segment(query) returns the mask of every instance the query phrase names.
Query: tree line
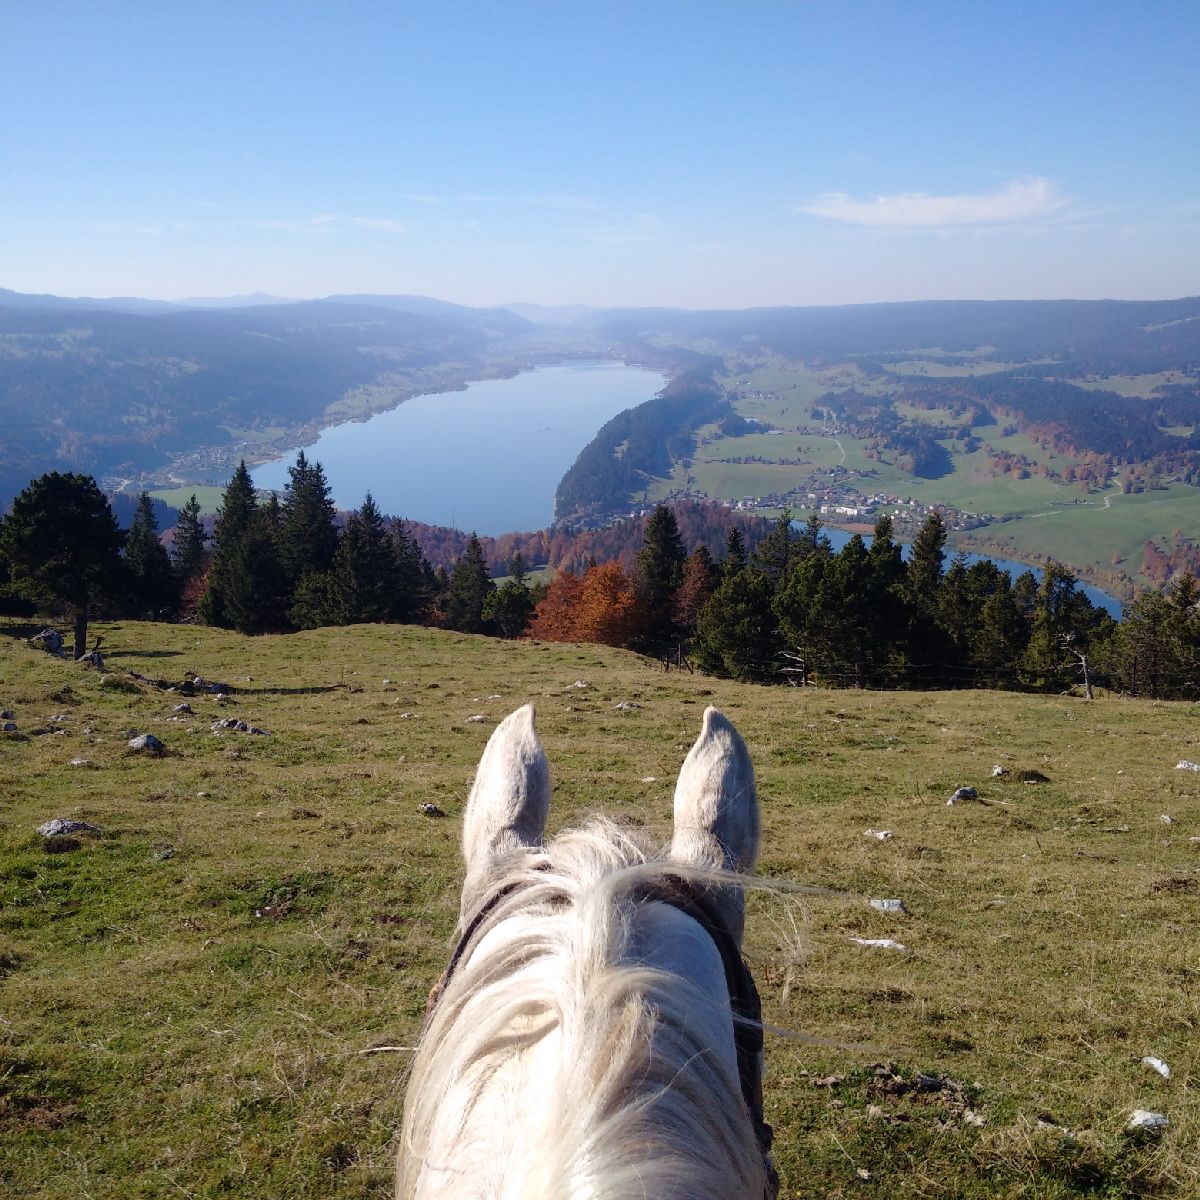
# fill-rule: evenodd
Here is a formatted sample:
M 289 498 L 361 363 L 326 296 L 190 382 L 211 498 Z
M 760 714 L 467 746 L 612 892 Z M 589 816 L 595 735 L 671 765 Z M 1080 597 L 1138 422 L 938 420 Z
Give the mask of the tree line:
M 753 548 L 738 525 L 731 525 L 718 556 L 702 543 L 688 548 L 673 509 L 660 504 L 642 523 L 642 544 L 629 568 L 616 559 L 559 570 L 549 583 L 534 582 L 519 551 L 496 581 L 478 538 L 471 534 L 454 565 L 433 568 L 402 521 L 385 518 L 369 494 L 340 528 L 323 468 L 300 452 L 283 495 L 258 496 L 244 463 L 233 473 L 209 540 L 194 496 L 181 512 L 168 549 L 160 538 L 150 496 L 140 495 L 130 531 L 122 533 L 106 499 L 90 476 L 50 473 L 29 484 L 0 523 L 0 603 L 7 611 L 62 610 L 74 621 L 76 657 L 85 653 L 88 617 L 95 611 L 153 619 L 192 619 L 253 634 L 353 623 L 417 623 L 502 637 L 609 644 L 742 681 L 878 688 L 990 687 L 1047 692 L 1100 683 L 1126 693 L 1164 698 L 1194 697 L 1200 690 L 1200 586 L 1189 573 L 1141 594 L 1118 622 L 1090 602 L 1067 567 L 1051 561 L 1039 581 L 1030 570 L 1014 578 L 987 560 L 968 565 L 961 554 L 946 562 L 946 527 L 936 512 L 925 521 L 905 559 L 886 515 L 877 520 L 869 546 L 857 533 L 835 553 L 815 513 L 800 528 L 785 511 Z

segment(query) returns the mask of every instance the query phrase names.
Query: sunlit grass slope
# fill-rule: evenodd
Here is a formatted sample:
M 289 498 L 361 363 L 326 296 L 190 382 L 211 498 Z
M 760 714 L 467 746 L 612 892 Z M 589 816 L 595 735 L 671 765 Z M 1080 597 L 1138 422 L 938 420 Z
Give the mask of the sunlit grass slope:
M 19 733 L 0 736 L 0 1193 L 35 1200 L 88 1197 L 386 1198 L 409 1057 L 429 990 L 445 962 L 459 895 L 458 827 L 472 771 L 495 720 L 532 699 L 555 778 L 554 828 L 599 809 L 665 837 L 675 775 L 707 704 L 719 705 L 742 729 L 759 771 L 765 875 L 834 889 L 842 896 L 752 897 L 748 935 L 769 1021 L 810 1039 L 769 1038 L 767 1097 L 786 1197 L 1194 1197 L 1200 1193 L 1200 1116 L 1196 1099 L 1200 998 L 1200 774 L 1175 769 L 1179 759 L 1200 759 L 1200 709 L 1193 705 L 1030 697 L 986 692 L 895 694 L 759 689 L 671 673 L 629 654 L 600 648 L 506 643 L 418 629 L 366 627 L 253 640 L 206 629 L 129 623 L 101 627 L 111 672 L 105 677 L 27 648 L 16 625 L 0 626 L 0 707 L 12 707 Z M 194 671 L 237 688 L 232 702 L 192 698 L 195 718 L 170 720 L 179 696 L 127 679 L 125 668 L 166 680 Z M 34 827 L 54 816 L 85 818 L 103 831 L 69 852 L 48 854 Z M 1134 1107 L 1169 1115 L 1162 1140 L 1137 1143 L 1122 1131 Z M 169 747 L 163 760 L 128 755 L 127 737 L 150 730 Z M 211 721 L 234 714 L 271 734 L 210 733 Z M 907 916 L 873 911 L 868 898 L 904 899 Z M 897 939 L 906 952 L 859 945 L 851 937 Z M 978 788 L 979 801 L 946 806 L 960 784 Z M 1140 1062 L 1146 1054 L 1170 1064 L 1169 1081 Z M 421 802 L 439 804 L 447 818 L 421 815 Z

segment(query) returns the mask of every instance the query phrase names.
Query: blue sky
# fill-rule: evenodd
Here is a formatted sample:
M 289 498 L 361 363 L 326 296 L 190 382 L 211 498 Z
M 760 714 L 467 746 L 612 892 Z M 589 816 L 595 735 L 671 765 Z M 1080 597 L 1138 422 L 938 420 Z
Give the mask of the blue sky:
M 1200 293 L 1200 4 L 1180 3 L 812 3 L 756 2 L 525 3 L 215 2 L 0 0 L 0 285 L 24 291 L 173 298 L 261 291 L 296 297 L 351 291 L 424 293 L 475 305 L 516 301 L 733 307 L 937 298 L 1164 297 Z

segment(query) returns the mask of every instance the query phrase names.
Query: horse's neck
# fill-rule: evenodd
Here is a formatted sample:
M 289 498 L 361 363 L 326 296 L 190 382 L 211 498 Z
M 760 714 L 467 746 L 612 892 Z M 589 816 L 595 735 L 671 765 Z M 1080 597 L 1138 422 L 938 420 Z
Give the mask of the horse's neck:
M 629 930 L 621 962 L 605 966 L 636 980 L 649 968 L 657 982 L 653 999 L 634 994 L 638 1028 L 625 1028 L 634 1017 L 628 1004 L 614 1012 L 607 1003 L 608 980 L 587 977 L 598 965 L 555 954 L 534 961 L 522 983 L 528 995 L 553 997 L 554 1016 L 534 1010 L 517 1016 L 497 1044 L 511 1038 L 515 1053 L 497 1055 L 483 1071 L 457 1076 L 446 1091 L 416 1195 L 421 1199 L 478 1196 L 493 1200 L 592 1199 L 626 1194 L 625 1189 L 596 1187 L 596 1179 L 636 1172 L 635 1155 L 646 1154 L 646 1139 L 622 1146 L 621 1127 L 610 1112 L 614 1097 L 635 1093 L 652 1063 L 655 1077 L 667 1070 L 638 1119 L 654 1121 L 654 1105 L 670 1106 L 672 1075 L 713 1069 L 726 1086 L 738 1076 L 723 966 L 714 942 L 696 922 L 666 903 L 640 905 Z M 528 922 L 520 917 L 498 923 L 482 937 L 471 958 L 476 966 L 503 961 L 528 932 Z M 739 1108 L 735 1081 L 732 1095 L 707 1096 L 721 1122 L 728 1123 Z M 668 1029 L 646 1012 L 662 1005 L 687 1014 Z M 622 1068 L 621 1056 L 629 1061 L 625 1087 L 613 1086 Z M 578 1163 L 577 1157 L 599 1158 L 612 1155 L 614 1164 Z M 680 1025 L 685 1025 L 689 1046 L 680 1047 Z M 614 1132 L 608 1145 L 603 1131 L 608 1121 Z M 695 1194 L 722 1194 L 708 1191 L 710 1179 Z

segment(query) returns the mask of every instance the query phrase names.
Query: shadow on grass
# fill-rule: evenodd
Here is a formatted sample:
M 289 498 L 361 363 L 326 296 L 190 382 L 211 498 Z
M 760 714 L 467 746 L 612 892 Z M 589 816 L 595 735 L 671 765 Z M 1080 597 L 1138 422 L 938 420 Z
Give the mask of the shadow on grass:
M 106 650 L 102 645 L 101 652 L 106 659 L 119 658 L 142 658 L 149 659 L 175 657 L 183 656 L 184 652 L 176 650 Z

